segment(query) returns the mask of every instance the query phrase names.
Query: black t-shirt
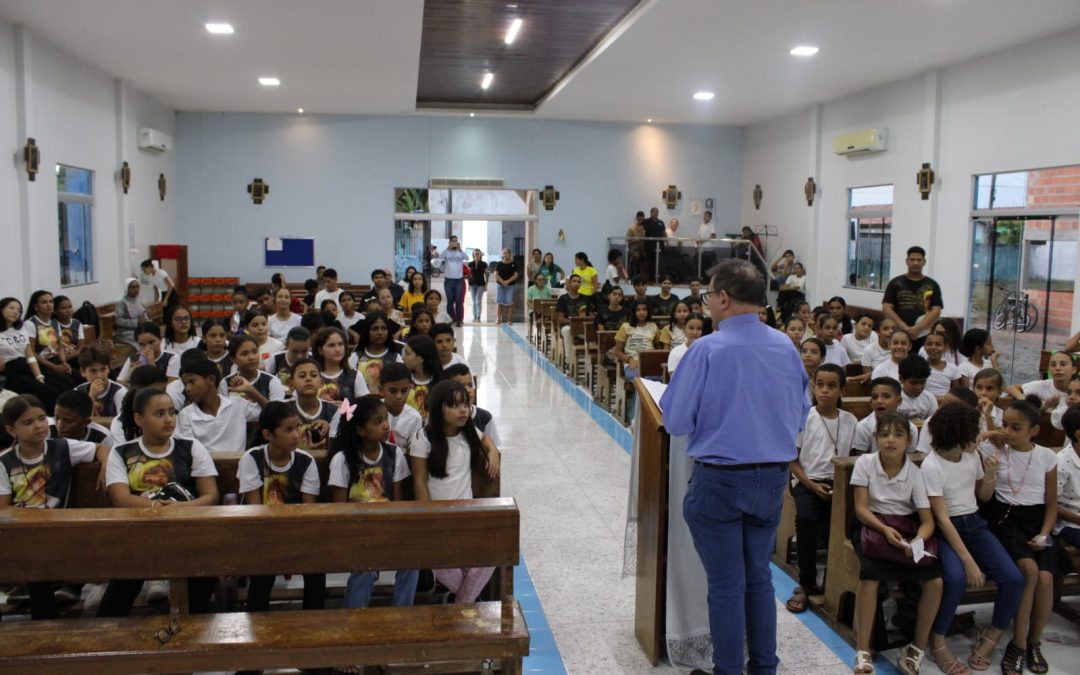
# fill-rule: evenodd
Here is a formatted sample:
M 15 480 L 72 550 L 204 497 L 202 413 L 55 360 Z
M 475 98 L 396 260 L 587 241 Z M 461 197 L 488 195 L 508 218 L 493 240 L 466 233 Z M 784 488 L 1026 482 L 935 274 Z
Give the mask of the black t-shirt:
M 671 294 L 668 298 L 664 298 L 659 295 L 651 296 L 648 299 L 651 316 L 671 316 L 675 307 L 680 300 L 675 294 Z
M 583 316 L 588 313 L 591 301 L 590 297 L 579 294 L 576 298 L 571 298 L 569 294 L 562 294 L 557 301 L 557 312 L 563 314 L 567 319 L 578 316 Z
M 596 311 L 596 323 L 598 327 L 603 330 L 612 331 L 617 330 L 621 324 L 627 320 L 629 315 L 629 307 L 623 306 L 616 310 L 612 310 L 607 304 Z
M 516 272 L 516 267 L 513 262 L 507 263 L 500 261 L 495 266 L 497 276 L 502 280 L 505 281 L 513 277 Z
M 934 307 L 943 308 L 943 301 L 940 287 L 936 281 L 929 277 L 924 276 L 921 280 L 913 281 L 904 274 L 891 279 L 884 292 L 883 304 L 892 304 L 895 312 L 909 326 L 914 324 Z
M 488 264 L 482 261 L 479 262 L 473 261 L 467 265 L 470 271 L 469 284 L 470 288 L 475 287 L 480 287 L 485 285 L 485 275 L 487 274 Z

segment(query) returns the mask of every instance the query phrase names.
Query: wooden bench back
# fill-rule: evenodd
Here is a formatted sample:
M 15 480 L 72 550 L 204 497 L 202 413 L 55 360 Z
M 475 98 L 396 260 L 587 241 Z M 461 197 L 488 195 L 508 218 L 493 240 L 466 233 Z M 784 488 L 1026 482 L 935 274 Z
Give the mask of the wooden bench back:
M 860 420 L 872 413 L 869 396 L 848 397 L 846 395 L 842 397 L 842 406 L 844 410 L 853 414 L 856 418 Z
M 587 327 L 590 324 L 594 324 L 594 318 L 591 316 L 579 316 L 570 318 L 571 334 L 573 338 L 579 338 L 585 339 Z
M 602 358 L 605 353 L 615 347 L 615 336 L 617 331 L 597 330 L 597 349 L 598 357 Z
M 460 501 L 343 503 L 290 506 L 226 506 L 119 509 L 5 509 L 0 516 L 0 543 L 6 551 L 33 552 L 33 564 L 27 564 L 28 555 L 0 555 L 0 578 L 18 583 L 65 579 L 73 574 L 71 551 L 79 551 L 78 577 L 87 580 L 200 577 L 290 573 L 323 573 L 371 570 L 457 568 L 471 566 L 513 566 L 519 562 L 519 511 L 513 499 L 477 499 Z
M 667 350 L 647 350 L 639 353 L 639 365 L 640 363 L 639 375 L 645 377 L 651 376 L 660 377 L 663 375 L 665 366 L 670 352 Z

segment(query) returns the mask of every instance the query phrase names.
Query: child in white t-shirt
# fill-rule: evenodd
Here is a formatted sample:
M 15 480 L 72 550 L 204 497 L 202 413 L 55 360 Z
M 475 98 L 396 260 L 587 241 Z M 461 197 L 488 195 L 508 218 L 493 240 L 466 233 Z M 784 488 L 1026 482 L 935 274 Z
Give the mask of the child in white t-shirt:
M 817 336 L 826 345 L 826 352 L 822 363 L 829 363 L 837 365 L 842 368 L 848 365 L 851 361 L 846 349 L 837 339 L 838 325 L 835 319 L 828 313 L 819 315 Z
M 982 670 L 990 668 L 989 654 L 1016 613 L 1024 587 L 1024 578 L 1000 542 L 991 532 L 986 520 L 979 514 L 977 500 L 986 501 L 993 496 L 998 463 L 994 456 L 987 456 L 985 472 L 975 447 L 979 432 L 979 411 L 961 403 L 949 403 L 941 406 L 929 423 L 933 436 L 933 450 L 922 463 L 921 471 L 939 532 L 939 557 L 942 567 L 944 587 L 941 605 L 933 624 L 929 643 L 932 657 L 943 672 L 964 670 L 945 643 L 945 636 L 967 587 L 981 585 L 987 577 L 996 583 L 996 594 L 991 624 L 982 632 L 971 653 L 970 664 Z
M 901 401 L 898 412 L 910 420 L 924 421 L 929 418 L 938 407 L 937 397 L 925 389 L 927 380 L 930 375 L 930 368 L 925 359 L 914 355 L 910 355 L 898 365 L 899 378 L 902 389 Z
M 876 341 L 868 345 L 864 349 L 860 359 L 864 372 L 862 379 L 869 380 L 872 376 L 872 372 L 878 365 L 889 360 L 891 356 L 891 337 L 897 326 L 893 319 L 883 316 L 877 323 L 875 329 Z
M 673 374 L 679 363 L 695 340 L 702 336 L 705 318 L 701 313 L 691 314 L 687 319 L 684 330 L 686 338 L 684 343 L 673 348 L 669 355 L 667 363 L 667 368 L 669 376 Z
M 891 412 L 897 412 L 901 401 L 902 389 L 899 382 L 891 378 L 876 378 L 870 382 L 870 401 L 872 413 L 857 423 L 853 443 L 853 454 L 877 453 L 878 449 L 876 437 L 876 432 L 878 421 L 884 414 Z M 911 441 L 907 449 L 908 452 L 915 452 L 915 439 L 918 433 L 914 425 L 909 423 L 909 434 Z
M 796 508 L 796 531 L 800 586 L 793 593 L 787 604 L 787 609 L 795 614 L 805 611 L 808 605 L 808 596 L 820 594 L 816 565 L 818 542 L 828 531 L 830 523 L 834 469 L 832 458 L 850 456 L 857 421 L 853 414 L 837 408 L 846 380 L 843 368 L 835 364 L 822 364 L 816 371 L 814 379 L 814 397 L 817 405 L 809 411 L 805 426 L 798 439 L 798 458 L 791 463 L 792 493 Z
M 974 328 L 966 331 L 962 339 L 959 351 L 966 358 L 959 366 L 962 375 L 967 378 L 967 383 L 973 383 L 975 375 L 981 370 L 988 368 L 998 369 L 999 355 L 993 345 L 990 334 L 986 329 Z
M 1025 585 L 1019 610 L 1014 619 L 1012 641 L 1006 648 L 1002 663 L 1003 673 L 1023 672 L 1025 659 L 1033 672 L 1039 672 L 1038 664 L 1047 665 L 1040 648 L 1043 627 L 1048 622 L 1052 604 L 1054 562 L 1050 536 L 1057 519 L 1058 458 L 1049 448 L 1033 444 L 1032 439 L 1039 433 L 1039 410 L 1030 401 L 1016 401 L 1004 411 L 1004 425 L 1000 430 L 987 434 L 990 441 L 979 446 L 995 490 L 992 498 L 981 508 L 993 532 L 1023 575 Z M 996 476 L 989 468 L 996 464 Z
M 1054 530 L 1054 535 L 1076 547 L 1080 547 L 1080 454 L 1077 450 L 1080 446 L 1080 406 L 1074 405 L 1067 410 L 1062 420 L 1067 439 L 1064 446 L 1057 454 L 1058 470 L 1058 520 Z
M 874 320 L 869 314 L 860 313 L 856 318 L 852 331 L 841 338 L 841 345 L 846 349 L 852 363 L 861 363 L 862 355 L 868 347 L 877 343 L 878 339 L 874 330 Z
M 954 363 L 943 358 L 945 351 L 945 337 L 939 333 L 932 333 L 926 337 L 924 345 L 926 353 L 926 360 L 930 367 L 930 373 L 926 386 L 928 391 L 935 396 L 941 396 L 945 394 L 952 388 L 958 386 L 966 386 L 967 384 L 959 368 Z
M 901 329 L 897 329 L 893 332 L 889 342 L 890 352 L 890 358 L 876 366 L 872 372 L 872 379 L 883 377 L 890 377 L 899 381 L 899 363 L 909 356 L 912 343 L 909 333 Z
M 466 388 L 458 382 L 447 380 L 438 383 L 431 389 L 427 400 L 428 416 L 427 424 L 416 434 L 411 443 L 410 452 L 415 494 L 418 501 L 473 498 L 472 476 L 474 470 L 486 465 L 486 472 L 492 479 L 499 475 L 499 452 L 488 438 L 478 431 L 472 421 L 470 396 Z M 470 603 L 475 601 L 495 569 L 491 567 L 434 570 L 436 578 L 452 592 L 457 603 Z
M 1051 355 L 1049 366 L 1049 379 L 1043 379 L 1029 382 L 1023 385 L 1010 385 L 1005 392 L 1017 400 L 1023 400 L 1026 396 L 1033 395 L 1037 396 L 1041 401 L 1043 410 L 1052 412 L 1058 408 L 1067 408 L 1068 384 L 1076 372 L 1075 363 L 1071 355 L 1065 352 L 1059 351 Z
M 861 543 L 866 533 L 876 531 L 903 555 L 912 559 L 912 542 L 917 539 L 927 542 L 934 536 L 934 522 L 921 473 L 911 460 L 907 460 L 905 449 L 911 443 L 910 422 L 898 413 L 886 413 L 879 419 L 875 435 L 880 449 L 878 453 L 860 456 L 855 465 L 851 480 L 855 512 L 861 526 L 856 548 L 860 561 L 859 583 L 856 596 L 856 625 L 857 647 L 855 673 L 872 672 L 871 638 L 878 599 L 879 582 L 919 580 L 924 584 L 918 608 L 913 642 L 901 651 L 898 664 L 903 672 L 918 673 L 928 644 L 932 621 L 939 607 L 943 588 L 940 566 L 935 559 L 926 565 L 906 564 L 865 554 Z

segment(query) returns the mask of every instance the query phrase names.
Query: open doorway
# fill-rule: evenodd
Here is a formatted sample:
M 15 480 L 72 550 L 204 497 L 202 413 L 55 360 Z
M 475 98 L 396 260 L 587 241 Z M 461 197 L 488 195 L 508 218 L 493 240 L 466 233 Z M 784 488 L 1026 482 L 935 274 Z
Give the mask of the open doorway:
M 465 285 L 461 316 L 465 324 L 492 325 L 496 316 L 496 285 L 494 269 L 505 248 L 509 250 L 519 277 L 512 294 L 512 322 L 525 320 L 526 276 L 526 252 L 529 243 L 535 240 L 537 220 L 537 191 L 494 188 L 398 188 L 395 194 L 395 279 L 402 279 L 410 266 L 423 271 L 429 286 L 443 293 L 444 306 L 455 304 L 446 295 L 444 255 L 451 237 L 456 236 L 470 261 L 479 250 L 480 259 L 489 265 L 488 281 L 482 293 L 472 291 L 473 280 L 468 280 Z M 474 311 L 474 295 L 479 303 L 479 321 Z

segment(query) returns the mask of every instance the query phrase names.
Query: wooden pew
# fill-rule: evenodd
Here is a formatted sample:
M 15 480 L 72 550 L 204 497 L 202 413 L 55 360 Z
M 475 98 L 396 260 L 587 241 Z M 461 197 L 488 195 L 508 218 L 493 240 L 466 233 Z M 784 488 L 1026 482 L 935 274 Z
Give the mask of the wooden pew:
M 113 673 L 233 671 L 241 669 L 314 668 L 360 663 L 423 663 L 499 659 L 504 673 L 521 673 L 521 660 L 529 651 L 529 635 L 521 609 L 513 596 L 513 567 L 519 562 L 519 512 L 513 499 L 480 499 L 461 501 L 318 504 L 299 507 L 239 506 L 122 509 L 6 510 L 3 531 L 5 551 L 34 551 L 34 565 L 21 556 L 0 557 L 0 578 L 20 583 L 65 579 L 71 575 L 71 550 L 80 551 L 79 576 L 93 580 L 160 578 L 172 579 L 175 612 L 171 620 L 163 616 L 12 622 L 0 624 L 0 673 L 108 672 Z M 183 580 L 195 576 L 319 573 L 410 568 L 454 568 L 488 566 L 502 568 L 502 601 L 430 606 L 188 615 Z M 180 629 L 162 642 L 156 636 L 173 621 Z M 170 542 L 168 555 L 147 542 Z
M 670 354 L 669 350 L 652 349 L 654 350 L 647 350 L 639 354 L 639 360 L 640 366 L 639 375 L 645 377 L 663 377 L 666 372 L 667 359 Z
M 595 351 L 595 361 L 597 365 L 596 377 L 598 401 L 610 412 L 612 404 L 612 387 L 616 379 L 616 370 L 618 365 L 607 361 L 605 355 L 615 347 L 615 337 L 616 331 L 597 330 L 597 335 Z
M 569 373 L 571 380 L 577 383 L 579 372 L 579 361 L 585 360 L 585 352 L 587 348 L 587 339 L 586 332 L 588 324 L 594 325 L 595 320 L 592 315 L 570 317 L 571 332 L 570 353 L 566 355 Z

